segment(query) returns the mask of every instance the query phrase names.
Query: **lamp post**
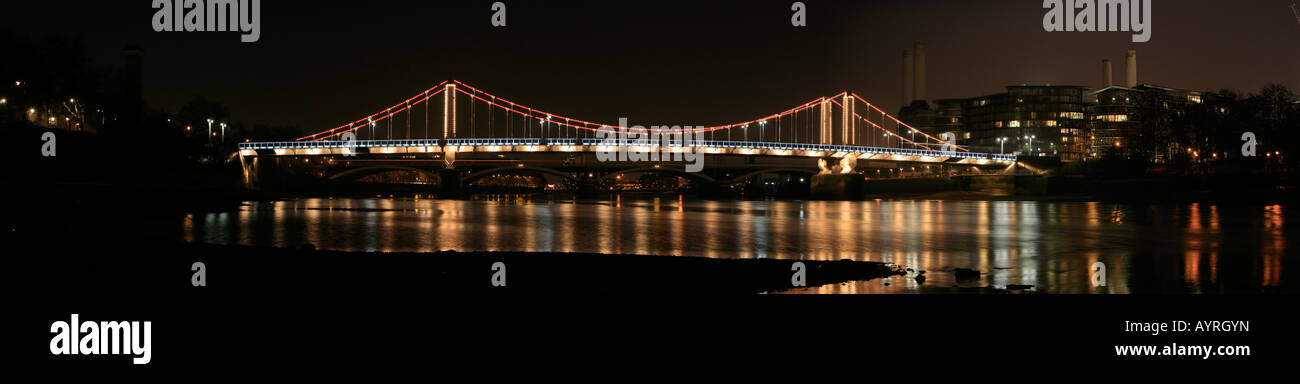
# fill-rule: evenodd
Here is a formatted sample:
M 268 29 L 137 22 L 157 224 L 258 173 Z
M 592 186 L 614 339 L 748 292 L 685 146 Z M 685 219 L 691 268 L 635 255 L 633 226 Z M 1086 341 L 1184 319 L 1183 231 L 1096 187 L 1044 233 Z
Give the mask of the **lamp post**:
M 221 124 L 220 122 L 221 132 L 221 142 L 224 143 L 224 138 L 225 132 L 227 125 L 227 123 L 223 122 Z
M 1001 145 L 1000 154 L 1005 154 L 1005 143 L 1007 140 L 1006 136 L 998 139 L 998 141 Z
M 1024 137 L 1028 140 L 1028 145 L 1027 152 L 1032 155 L 1033 149 L 1032 143 L 1033 139 L 1037 136 L 1032 135 Z
M 212 125 L 214 122 L 214 120 L 210 118 L 206 119 L 208 126 L 208 132 L 207 137 L 210 145 L 212 144 L 212 140 L 211 139 L 213 135 L 212 132 Z

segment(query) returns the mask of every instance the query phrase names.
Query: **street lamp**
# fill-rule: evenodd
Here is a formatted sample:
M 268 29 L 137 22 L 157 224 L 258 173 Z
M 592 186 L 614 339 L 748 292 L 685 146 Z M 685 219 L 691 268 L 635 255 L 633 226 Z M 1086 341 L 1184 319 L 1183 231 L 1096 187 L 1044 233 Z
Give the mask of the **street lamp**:
M 1033 139 L 1037 136 L 1030 135 L 1032 136 L 1025 136 L 1028 141 L 1028 153 L 1032 154 L 1033 148 L 1032 143 Z
M 224 122 L 222 122 L 221 124 L 220 122 L 221 132 L 221 140 L 223 144 L 224 142 L 224 140 L 225 130 L 227 126 L 228 125 Z
M 1000 154 L 1005 154 L 1005 143 L 1007 140 L 1006 136 L 998 139 L 998 141 L 1001 145 Z
M 765 130 L 766 121 L 762 121 L 758 124 L 760 124 L 760 132 L 759 141 L 763 141 L 762 140 Z
M 214 122 L 214 120 L 210 118 L 209 117 L 206 121 L 208 125 L 208 136 L 210 146 L 212 144 L 211 137 L 213 136 L 212 131 L 212 125 Z

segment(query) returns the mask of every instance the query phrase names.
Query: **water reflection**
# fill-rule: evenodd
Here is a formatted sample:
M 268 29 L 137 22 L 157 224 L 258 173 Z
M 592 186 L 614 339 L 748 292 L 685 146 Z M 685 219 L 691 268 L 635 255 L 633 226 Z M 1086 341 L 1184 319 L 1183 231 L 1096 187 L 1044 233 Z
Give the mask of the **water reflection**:
M 682 197 L 614 196 L 607 200 L 535 200 L 519 196 L 488 196 L 469 201 L 418 199 L 310 199 L 248 204 L 237 212 L 198 214 L 183 219 L 183 239 L 210 243 L 295 247 L 309 243 L 323 249 L 393 252 L 450 250 L 593 252 L 597 253 L 705 256 L 719 258 L 754 258 L 881 261 L 929 271 L 924 285 L 909 277 L 811 288 L 811 292 L 874 293 L 922 292 L 936 288 L 1032 285 L 1041 292 L 1069 293 L 1191 292 L 1196 293 L 1296 291 L 1283 280 L 1284 265 L 1289 261 L 1285 207 L 1278 205 L 1264 207 L 1204 205 L 1131 207 L 1117 204 L 965 201 L 700 201 Z M 1097 261 L 1106 264 L 1107 286 L 1093 288 L 1088 267 Z M 977 269 L 985 274 L 979 281 L 955 281 L 954 268 Z

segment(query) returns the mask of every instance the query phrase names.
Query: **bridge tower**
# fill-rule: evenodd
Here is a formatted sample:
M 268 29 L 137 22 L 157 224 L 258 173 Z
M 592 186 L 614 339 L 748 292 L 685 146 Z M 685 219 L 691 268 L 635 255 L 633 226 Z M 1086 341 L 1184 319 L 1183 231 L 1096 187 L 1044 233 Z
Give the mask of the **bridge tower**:
M 444 95 L 443 128 L 443 138 L 456 137 L 456 84 L 452 83 L 445 86 Z
M 820 103 L 820 118 L 818 143 L 825 145 L 833 144 L 832 142 L 834 138 L 833 133 L 833 113 L 831 109 L 832 103 L 832 99 L 828 98 L 823 98 Z
M 841 125 L 842 133 L 842 144 L 847 145 L 852 145 L 856 137 L 856 132 L 854 129 L 854 105 L 850 93 L 846 91 L 843 96 L 842 107 Z

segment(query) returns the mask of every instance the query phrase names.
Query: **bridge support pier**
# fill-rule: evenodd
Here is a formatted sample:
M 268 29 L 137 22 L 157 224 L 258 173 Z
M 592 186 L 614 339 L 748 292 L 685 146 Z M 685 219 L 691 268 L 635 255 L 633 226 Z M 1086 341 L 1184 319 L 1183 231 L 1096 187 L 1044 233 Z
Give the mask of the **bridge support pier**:
M 459 170 L 453 169 L 443 169 L 437 171 L 438 179 L 438 184 L 436 192 L 437 198 L 458 198 L 462 196 L 464 187 L 463 176 Z
M 811 183 L 811 192 L 810 197 L 814 199 L 829 200 L 858 200 L 862 199 L 865 193 L 865 180 L 863 176 L 855 173 L 849 174 L 820 174 L 812 176 Z

